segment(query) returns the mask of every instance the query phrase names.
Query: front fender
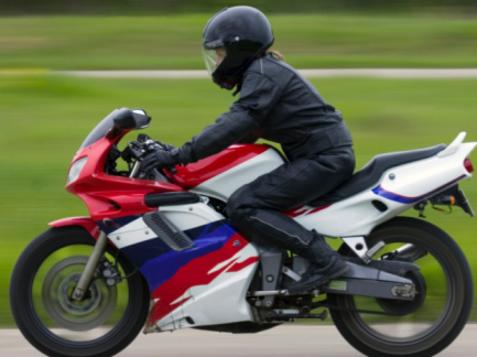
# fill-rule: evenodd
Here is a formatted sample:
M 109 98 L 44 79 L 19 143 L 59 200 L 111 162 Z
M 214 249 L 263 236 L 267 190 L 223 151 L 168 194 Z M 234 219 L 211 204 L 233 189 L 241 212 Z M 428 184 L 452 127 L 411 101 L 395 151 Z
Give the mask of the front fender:
M 48 223 L 49 226 L 57 228 L 71 226 L 79 226 L 85 229 L 94 239 L 98 239 L 99 235 L 99 228 L 97 224 L 89 217 L 70 217 L 66 218 L 60 219 Z

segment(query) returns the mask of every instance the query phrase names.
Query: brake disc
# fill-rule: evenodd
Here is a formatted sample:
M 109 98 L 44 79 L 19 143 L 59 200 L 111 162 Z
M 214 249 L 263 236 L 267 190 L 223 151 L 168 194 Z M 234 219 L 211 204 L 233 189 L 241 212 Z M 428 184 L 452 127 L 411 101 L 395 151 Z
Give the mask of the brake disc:
M 42 301 L 45 309 L 51 319 L 61 327 L 74 331 L 85 331 L 93 329 L 100 326 L 110 318 L 116 306 L 117 298 L 117 290 L 116 286 L 110 286 L 102 279 L 93 279 L 88 290 L 85 295 L 84 299 L 77 301 L 71 297 L 75 287 L 88 260 L 88 256 L 73 256 L 65 259 L 57 263 L 47 273 L 42 285 Z

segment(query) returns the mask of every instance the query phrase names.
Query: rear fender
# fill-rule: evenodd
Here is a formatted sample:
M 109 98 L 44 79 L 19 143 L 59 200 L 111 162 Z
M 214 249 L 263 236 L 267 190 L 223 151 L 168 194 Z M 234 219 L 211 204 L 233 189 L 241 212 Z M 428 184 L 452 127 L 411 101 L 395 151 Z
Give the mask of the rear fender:
M 96 240 L 98 239 L 100 230 L 97 224 L 89 217 L 70 217 L 64 218 L 59 220 L 53 221 L 48 224 L 51 227 L 58 228 L 62 227 L 75 226 L 79 226 L 83 228 Z

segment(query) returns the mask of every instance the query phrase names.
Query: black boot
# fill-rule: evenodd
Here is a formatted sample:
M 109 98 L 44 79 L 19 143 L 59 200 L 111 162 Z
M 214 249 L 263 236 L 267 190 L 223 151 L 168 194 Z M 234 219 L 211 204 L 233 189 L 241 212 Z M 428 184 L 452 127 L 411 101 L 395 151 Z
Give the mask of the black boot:
M 346 263 L 339 254 L 328 246 L 323 236 L 315 234 L 315 238 L 310 245 L 306 253 L 301 255 L 310 260 L 310 265 L 300 281 L 293 283 L 289 288 L 290 291 L 295 292 L 307 292 L 317 288 L 329 282 L 330 280 L 338 278 L 348 271 L 348 267 Z

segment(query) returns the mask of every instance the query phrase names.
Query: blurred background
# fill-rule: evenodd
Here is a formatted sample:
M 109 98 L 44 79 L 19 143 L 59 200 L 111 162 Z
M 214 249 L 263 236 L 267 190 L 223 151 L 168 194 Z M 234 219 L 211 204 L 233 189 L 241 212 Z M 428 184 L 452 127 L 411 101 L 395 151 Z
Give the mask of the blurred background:
M 152 126 L 146 132 L 153 137 L 172 144 L 180 145 L 225 111 L 233 100 L 231 93 L 220 89 L 207 79 L 97 78 L 77 77 L 56 73 L 61 70 L 116 69 L 204 69 L 200 50 L 202 29 L 209 17 L 224 6 L 238 5 L 232 1 L 114 0 L 90 1 L 56 0 L 2 0 L 0 7 L 0 326 L 12 326 L 12 320 L 8 304 L 8 284 L 13 265 L 27 243 L 47 228 L 47 222 L 64 217 L 88 214 L 82 203 L 64 190 L 66 172 L 70 161 L 83 139 L 99 120 L 117 107 L 143 107 L 153 118 Z M 288 0 L 241 1 L 261 9 L 270 17 L 276 38 L 274 48 L 283 53 L 290 64 L 298 68 L 477 68 L 477 3 L 473 0 L 406 0 L 387 2 L 372 0 L 305 0 L 292 2 Z M 449 142 L 462 130 L 468 131 L 468 140 L 477 141 L 477 79 L 442 79 L 339 77 L 311 79 L 326 100 L 342 111 L 354 137 L 359 169 L 377 153 L 419 148 Z M 463 248 L 477 278 L 477 255 L 476 222 L 457 208 L 452 215 L 429 211 L 427 218 L 447 231 Z M 472 202 L 477 206 L 477 181 L 470 180 L 461 184 Z M 474 307 L 473 319 L 477 319 L 477 311 Z

